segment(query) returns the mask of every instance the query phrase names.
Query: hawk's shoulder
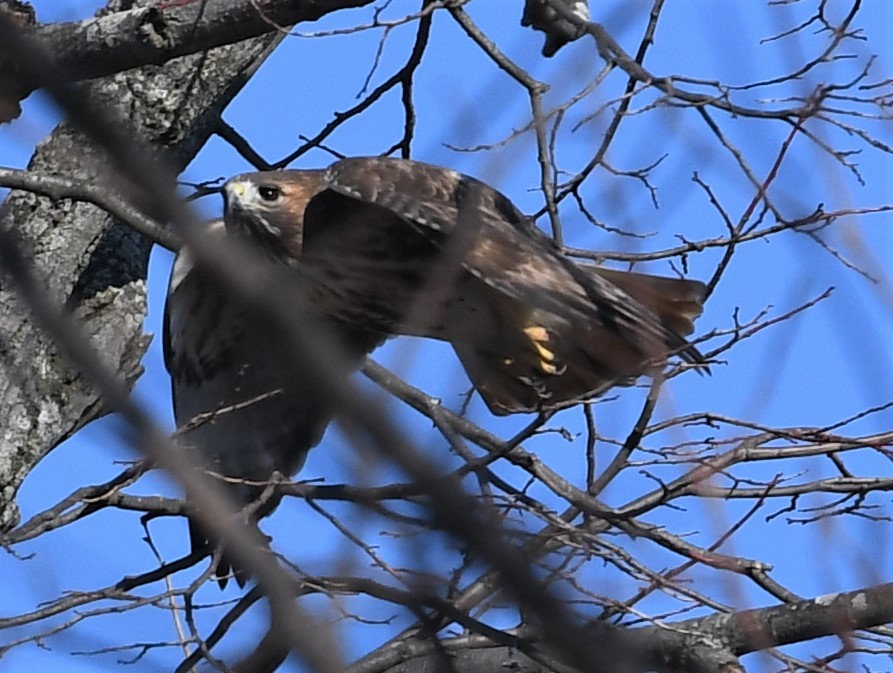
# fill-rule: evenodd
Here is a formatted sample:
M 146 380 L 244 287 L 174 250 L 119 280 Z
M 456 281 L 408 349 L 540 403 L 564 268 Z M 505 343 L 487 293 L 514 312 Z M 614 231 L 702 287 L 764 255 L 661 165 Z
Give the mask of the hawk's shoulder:
M 163 316 L 163 330 L 162 346 L 164 363 L 168 371 L 173 374 L 176 366 L 175 362 L 178 350 L 176 341 L 189 317 L 195 295 L 199 290 L 194 286 L 203 280 L 194 272 L 195 264 L 194 257 L 188 246 L 184 245 L 177 253 L 172 266 Z M 225 225 L 223 219 L 205 222 L 207 236 L 221 237 L 225 235 Z
M 330 189 L 351 198 L 387 209 L 418 227 L 444 234 L 451 234 L 463 218 L 471 217 L 478 222 L 485 221 L 489 226 L 506 225 L 529 234 L 535 228 L 530 221 L 505 195 L 481 181 L 453 170 L 417 161 L 384 157 L 354 157 L 340 160 L 327 169 L 326 178 Z

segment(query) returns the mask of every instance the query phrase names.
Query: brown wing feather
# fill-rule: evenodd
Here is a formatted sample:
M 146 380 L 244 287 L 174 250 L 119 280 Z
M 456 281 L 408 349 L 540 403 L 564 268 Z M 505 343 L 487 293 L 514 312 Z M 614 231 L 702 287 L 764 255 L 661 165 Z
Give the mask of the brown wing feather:
M 459 213 L 461 198 L 471 190 L 476 191 L 479 196 L 476 206 L 479 215 L 484 219 L 508 224 L 528 234 L 536 230 L 525 215 L 519 211 L 509 199 L 499 191 L 476 179 L 448 169 L 422 162 L 382 157 L 357 157 L 339 160 L 327 170 L 327 180 L 331 189 L 359 200 L 376 204 L 390 210 L 423 229 L 450 235 L 460 221 Z
M 249 179 L 278 181 L 288 197 L 279 210 L 262 203 L 254 217 L 263 235 L 297 231 L 299 246 L 289 246 L 296 263 L 300 258 L 319 311 L 354 324 L 392 333 L 407 333 L 450 340 L 471 378 L 495 413 L 557 408 L 596 394 L 656 367 L 669 351 L 678 351 L 688 362 L 703 363 L 702 355 L 686 341 L 705 296 L 702 283 L 579 266 L 572 261 L 501 193 L 478 180 L 447 169 L 409 160 L 369 157 L 339 160 L 324 172 L 322 182 L 318 171 L 286 171 L 274 175 L 252 174 Z
M 356 199 L 387 208 L 441 245 L 463 225 L 473 227 L 474 239 L 461 260 L 465 269 L 483 282 L 515 300 L 573 323 L 595 323 L 626 338 L 647 342 L 666 343 L 670 348 L 680 350 L 685 358 L 693 362 L 702 362 L 700 354 L 654 312 L 604 275 L 587 273 L 560 252 L 551 240 L 536 228 L 504 195 L 482 182 L 448 169 L 413 161 L 375 157 L 343 159 L 328 169 L 327 178 L 331 189 Z
M 221 484 L 240 507 L 255 501 L 264 489 L 244 482 L 267 481 L 275 471 L 289 477 L 301 468 L 307 453 L 320 439 L 335 411 L 333 400 L 301 378 L 301 367 L 286 367 L 281 336 L 269 329 L 262 313 L 238 301 L 200 269 L 193 266 L 189 248 L 181 249 L 172 270 L 164 316 L 164 360 L 170 375 L 179 442 L 195 451 L 208 469 L 234 479 Z M 381 335 L 350 325 L 327 321 L 319 323 L 330 339 L 340 342 L 349 358 L 344 370 L 330 367 L 330 377 L 347 376 L 381 340 Z M 194 552 L 211 553 L 213 545 L 205 532 L 191 521 L 190 536 Z M 230 563 L 225 554 L 214 572 L 221 586 L 225 586 Z M 256 520 L 270 513 L 277 505 L 275 497 L 253 515 Z M 209 224 L 209 235 L 222 237 L 229 233 L 218 223 Z M 265 243 L 254 236 L 248 240 L 260 247 Z M 235 575 L 241 586 L 245 574 Z M 284 232 L 292 241 L 291 232 Z
M 466 342 L 454 342 L 453 346 L 474 385 L 493 413 L 501 414 L 559 409 L 599 395 L 615 385 L 631 385 L 637 376 L 659 366 L 671 344 L 650 343 L 642 339 L 631 339 L 599 325 L 576 325 L 549 322 L 548 317 L 534 312 L 527 316 L 526 325 L 541 326 L 527 331 L 538 336 L 536 344 L 517 342 L 504 351 Z M 584 272 L 614 282 L 650 310 L 674 333 L 687 334 L 693 330 L 693 320 L 701 314 L 707 286 L 697 281 L 646 275 L 587 266 L 581 268 Z

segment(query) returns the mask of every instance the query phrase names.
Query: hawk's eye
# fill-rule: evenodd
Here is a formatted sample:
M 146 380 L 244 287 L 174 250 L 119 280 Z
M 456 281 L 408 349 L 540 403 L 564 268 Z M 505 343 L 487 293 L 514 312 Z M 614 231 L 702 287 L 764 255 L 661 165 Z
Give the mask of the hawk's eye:
M 265 185 L 258 187 L 258 192 L 261 198 L 265 201 L 272 202 L 278 200 L 280 193 L 279 187 L 274 186 Z

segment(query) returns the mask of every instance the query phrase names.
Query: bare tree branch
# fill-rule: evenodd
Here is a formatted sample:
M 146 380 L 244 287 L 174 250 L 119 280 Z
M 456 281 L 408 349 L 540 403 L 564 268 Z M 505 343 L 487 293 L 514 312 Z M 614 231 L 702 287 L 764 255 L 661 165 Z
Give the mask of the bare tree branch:
M 674 45 L 674 3 L 652 0 L 649 11 L 624 7 L 593 22 L 568 0 L 529 0 L 527 21 L 546 32 L 553 46 L 582 34 L 595 40 L 590 61 L 561 54 L 545 69 L 525 44 L 496 40 L 485 3 L 424 2 L 390 20 L 388 2 L 376 6 L 371 22 L 305 35 L 316 39 L 366 37 L 367 60 L 356 61 L 357 102 L 305 120 L 302 107 L 275 143 L 261 132 L 266 119 L 222 123 L 220 111 L 265 55 L 264 45 L 244 43 L 198 55 L 166 59 L 246 34 L 292 35 L 294 17 L 367 3 L 269 0 L 175 0 L 152 5 L 116 1 L 99 19 L 33 29 L 50 40 L 53 52 L 0 57 L 0 105 L 46 83 L 70 116 L 25 171 L 0 167 L 0 183 L 15 189 L 3 211 L 3 253 L 30 300 L 5 283 L 0 291 L 0 399 L 11 412 L 0 452 L 0 495 L 7 527 L 17 518 L 8 504 L 19 481 L 56 441 L 108 408 L 121 408 L 152 459 L 47 496 L 50 502 L 0 543 L 27 570 L 29 547 L 123 514 L 151 552 L 147 568 L 129 568 L 82 591 L 65 592 L 0 619 L 0 652 L 79 636 L 87 621 L 160 610 L 173 622 L 169 637 L 149 638 L 130 633 L 77 651 L 136 663 L 160 655 L 182 672 L 206 664 L 222 670 L 274 671 L 295 651 L 323 670 L 341 669 L 339 627 L 367 629 L 377 643 L 346 668 L 351 673 L 482 673 L 506 666 L 532 672 L 740 673 L 742 656 L 760 650 L 794 673 L 825 673 L 893 653 L 893 590 L 876 562 L 852 563 L 842 524 L 888 525 L 893 455 L 889 397 L 873 371 L 857 377 L 865 403 L 830 415 L 770 422 L 757 415 L 733 414 L 708 379 L 689 400 L 684 366 L 671 366 L 648 388 L 640 385 L 559 413 L 520 420 L 479 417 L 470 396 L 441 399 L 370 360 L 364 371 L 379 389 L 370 393 L 330 375 L 338 365 L 338 343 L 296 308 L 301 291 L 288 271 L 273 272 L 247 251 L 203 239 L 185 205 L 173 197 L 173 176 L 214 132 L 242 159 L 262 169 L 279 168 L 313 148 L 338 156 L 359 152 L 344 140 L 361 128 L 364 153 L 425 151 L 443 140 L 477 150 L 483 167 L 513 156 L 502 148 L 522 138 L 538 161 L 530 179 L 539 216 L 548 213 L 555 243 L 578 258 L 636 263 L 660 260 L 675 273 L 712 280 L 708 322 L 698 338 L 718 380 L 739 367 L 738 353 L 768 344 L 765 378 L 773 384 L 790 356 L 793 330 L 815 315 L 834 318 L 834 333 L 845 333 L 839 297 L 872 297 L 877 303 L 859 307 L 863 332 L 891 300 L 881 254 L 860 238 L 859 223 L 888 218 L 893 207 L 874 196 L 834 193 L 844 181 L 866 180 L 872 173 L 855 163 L 850 140 L 878 155 L 892 152 L 885 137 L 893 78 L 868 79 L 882 60 L 847 51 L 862 40 L 860 1 L 833 8 L 827 0 L 793 3 L 801 15 L 769 39 L 794 55 L 771 72 L 731 85 L 718 76 L 656 75 L 661 49 Z M 188 453 L 174 449 L 110 374 L 133 380 L 143 350 L 144 273 L 149 239 L 175 248 L 182 239 L 194 248 L 196 262 L 281 341 L 282 367 L 302 384 L 339 401 L 336 455 L 347 467 L 324 483 L 232 479 L 213 472 L 193 481 Z M 883 280 L 860 295 L 811 265 L 801 288 L 728 287 L 740 265 L 778 264 L 767 251 L 792 240 L 804 243 L 835 270 Z M 199 521 L 238 549 L 234 556 L 258 581 L 247 592 L 206 600 L 215 561 L 160 542 L 183 516 Z M 804 600 L 789 571 L 823 563 L 821 550 L 794 548 L 801 530 L 825 536 L 851 592 Z M 465 76 L 446 82 L 427 80 L 450 28 L 448 50 L 465 49 L 491 78 L 471 92 Z M 828 195 L 789 193 L 813 158 L 803 147 L 830 161 Z M 220 479 L 264 492 L 238 516 L 212 495 Z M 301 520 L 269 519 L 270 541 L 240 521 L 279 498 Z M 589 250 L 587 221 L 634 245 L 615 254 Z M 146 470 L 166 467 L 185 487 L 188 499 L 160 494 Z M 639 195 L 645 208 L 671 205 L 660 225 L 612 224 L 638 212 Z M 80 87 L 71 81 L 144 61 L 165 63 Z M 766 529 L 793 549 L 770 555 L 754 541 Z M 777 648 L 826 635 L 805 660 Z M 91 385 L 63 360 L 67 348 L 97 380 Z M 451 89 L 434 111 L 416 103 L 440 88 Z M 234 405 L 196 416 L 195 424 L 214 423 Z M 337 550 L 323 559 L 307 528 Z M 49 339 L 32 322 L 40 313 L 57 336 Z M 19 6 L 8 18 L 27 26 L 31 15 Z M 679 204 L 695 196 L 699 222 Z M 493 124 L 503 141 L 477 141 Z M 99 363 L 72 315 L 104 357 Z M 93 144 L 74 133 L 69 123 L 92 135 Z M 452 102 L 469 93 L 467 108 Z
M 20 243 L 30 250 L 35 265 L 52 295 L 81 313 L 84 324 L 108 362 L 132 382 L 142 372 L 139 363 L 149 341 L 142 333 L 142 317 L 145 312 L 145 273 L 151 242 L 90 203 L 55 202 L 28 192 L 15 192 L 8 197 L 1 212 L 4 226 L 14 231 Z M 0 352 L 3 356 L 0 374 L 0 399 L 9 413 L 0 444 L 0 530 L 8 530 L 19 520 L 13 497 L 25 475 L 51 448 L 105 411 L 99 397 L 59 354 L 56 345 L 37 328 L 12 291 L 0 289 Z M 216 117 L 269 52 L 274 38 L 267 38 L 178 61 L 149 71 L 134 71 L 89 85 L 89 95 L 109 109 L 127 111 L 132 139 L 156 148 L 174 166 L 184 167 L 209 137 Z M 43 143 L 29 165 L 32 170 L 49 175 L 77 176 L 79 181 L 96 183 L 107 160 L 104 153 L 64 123 Z M 169 92 L 165 98 L 152 97 L 149 81 Z M 30 374 L 35 368 L 44 372 L 40 378 Z
M 121 9 L 110 4 L 111 11 L 81 22 L 37 25 L 31 31 L 53 55 L 58 66 L 72 81 L 104 77 L 147 65 L 161 65 L 175 58 L 195 54 L 270 33 L 287 32 L 285 27 L 302 22 L 315 20 L 331 12 L 369 4 L 372 0 L 307 0 L 300 2 L 285 0 L 217 0 L 210 2 L 192 1 L 156 3 Z M 5 81 L 14 82 L 24 95 L 45 84 L 25 76 L 17 55 L 6 53 L 0 60 L 0 91 L 4 91 Z

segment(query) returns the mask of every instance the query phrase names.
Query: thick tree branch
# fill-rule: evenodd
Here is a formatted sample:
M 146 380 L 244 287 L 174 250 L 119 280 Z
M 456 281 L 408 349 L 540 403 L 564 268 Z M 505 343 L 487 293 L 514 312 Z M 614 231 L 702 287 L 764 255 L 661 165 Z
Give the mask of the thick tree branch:
M 142 66 L 163 64 L 175 58 L 201 52 L 273 32 L 285 32 L 285 28 L 296 23 L 315 20 L 331 12 L 369 4 L 371 0 L 216 0 L 212 2 L 178 2 L 160 3 L 107 13 L 78 22 L 37 25 L 32 30 L 34 36 L 42 41 L 53 56 L 60 69 L 74 81 L 107 76 Z M 14 90 L 24 96 L 45 83 L 23 77 L 22 66 L 16 54 L 2 54 L 0 60 L 0 91 L 6 91 L 6 82 L 15 82 Z
M 844 635 L 855 630 L 879 626 L 893 621 L 893 584 L 882 584 L 873 587 L 819 597 L 798 602 L 651 626 L 630 630 L 624 638 L 627 649 L 639 653 L 638 659 L 616 664 L 619 668 L 645 670 L 653 669 L 668 673 L 682 673 L 731 671 L 738 667 L 736 658 L 756 651 L 825 636 Z M 506 667 L 534 673 L 553 670 L 510 647 L 490 645 L 477 638 L 474 644 L 464 637 L 442 643 L 451 654 L 452 669 L 457 673 L 474 673 Z M 440 659 L 429 640 L 421 638 L 404 642 L 407 658 L 396 665 L 377 668 L 370 666 L 364 670 L 377 673 L 422 673 L 436 669 Z M 603 635 L 599 629 L 593 635 L 594 642 Z
M 0 167 L 0 186 L 22 190 L 50 198 L 55 203 L 65 199 L 90 203 L 103 209 L 131 227 L 153 242 L 171 250 L 178 250 L 179 240 L 172 230 L 160 225 L 134 207 L 131 201 L 116 193 L 107 185 L 90 181 L 44 174 L 31 170 L 22 170 Z
M 863 477 L 862 455 L 889 460 L 890 428 L 843 436 L 843 427 L 890 408 L 886 401 L 821 428 L 773 428 L 708 412 L 652 416 L 655 398 L 648 398 L 635 426 L 619 435 L 606 421 L 613 402 L 604 399 L 587 408 L 587 475 L 539 449 L 549 432 L 573 441 L 573 420 L 539 417 L 508 440 L 460 415 L 371 362 L 366 374 L 433 422 L 432 453 L 419 451 L 391 420 L 395 410 L 330 381 L 330 354 L 312 325 L 295 316 L 286 280 L 203 242 L 171 190 L 173 173 L 158 168 L 141 150 L 147 145 L 176 167 L 182 166 L 181 136 L 201 127 L 186 143 L 200 143 L 212 127 L 237 146 L 242 133 L 220 125 L 213 103 L 206 116 L 183 109 L 188 93 L 203 96 L 211 57 L 187 58 L 186 85 L 157 78 L 154 66 L 123 89 L 88 98 L 48 68 L 28 82 L 47 82 L 71 120 L 104 147 L 104 155 L 71 141 L 57 152 L 70 163 L 35 163 L 34 171 L 0 170 L 0 183 L 19 189 L 1 218 L 26 244 L 23 268 L 34 259 L 51 304 L 66 301 L 89 330 L 111 366 L 135 377 L 144 342 L 140 322 L 147 235 L 160 239 L 168 223 L 179 225 L 178 238 L 189 241 L 218 284 L 260 311 L 284 341 L 283 367 L 291 366 L 306 384 L 343 400 L 342 429 L 350 443 L 350 486 L 282 484 L 277 474 L 263 491 L 305 499 L 306 517 L 317 517 L 346 541 L 332 560 L 340 574 L 308 574 L 305 551 L 247 540 L 247 557 L 235 559 L 258 577 L 258 587 L 229 609 L 196 599 L 212 572 L 198 552 L 170 562 L 144 526 L 157 564 L 91 593 L 69 593 L 0 624 L 34 629 L 5 648 L 77 632 L 77 621 L 153 604 L 170 610 L 178 642 L 114 644 L 95 653 L 131 650 L 135 661 L 154 649 L 175 647 L 183 672 L 204 660 L 219 667 L 220 640 L 254 630 L 247 608 L 268 595 L 274 614 L 267 636 L 233 670 L 271 672 L 310 637 L 310 651 L 339 651 L 304 628 L 304 595 L 332 607 L 330 615 L 402 632 L 346 669 L 358 673 L 478 673 L 511 666 L 532 673 L 610 670 L 614 673 L 740 673 L 739 656 L 764 649 L 793 671 L 823 668 L 878 635 L 889 652 L 891 593 L 889 584 L 803 601 L 759 557 L 723 545 L 782 495 L 792 503 L 766 519 L 797 510 L 812 520 L 847 514 L 878 521 L 888 516 L 867 498 L 882 498 L 891 481 L 873 464 Z M 579 188 L 594 167 L 641 179 L 653 195 L 657 187 L 645 170 L 624 172 L 604 163 L 601 150 L 620 150 L 613 132 L 626 117 L 682 102 L 678 115 L 696 115 L 697 104 L 652 81 L 641 68 L 664 2 L 656 0 L 632 67 L 595 37 L 610 63 L 570 101 L 547 111 L 536 102 L 532 109 L 541 146 L 543 190 L 556 202 L 571 194 L 585 215 L 596 201 Z M 24 303 L 10 309 L 0 304 L 0 347 L 19 397 L 0 391 L 13 401 L 10 428 L 23 421 L 49 427 L 22 434 L 0 446 L 0 488 L 10 460 L 39 460 L 29 446 L 47 447 L 74 422 L 52 415 L 76 393 L 94 406 L 75 410 L 74 420 L 92 418 L 101 407 L 97 397 L 61 364 L 53 347 L 35 344 L 30 322 L 21 333 L 2 311 L 26 311 Z M 102 485 L 79 489 L 4 538 L 0 544 L 30 540 L 114 508 L 153 517 L 200 516 L 214 508 L 197 501 L 137 495 L 141 467 L 135 466 Z M 839 205 L 795 222 L 765 223 L 774 211 L 767 200 L 743 229 L 732 227 L 733 211 L 707 178 L 696 177 L 732 233 L 712 239 L 706 227 L 676 252 L 687 274 L 687 251 L 720 251 L 792 229 L 814 237 L 842 215 Z M 558 145 L 574 106 L 603 83 L 616 109 L 601 147 L 574 159 Z M 186 26 L 167 24 L 182 11 L 194 11 L 193 31 L 224 6 L 243 6 L 236 0 L 153 0 L 156 22 L 142 23 L 141 39 L 173 34 Z M 824 295 L 785 312 L 732 319 L 700 340 L 727 340 L 709 354 L 714 360 L 731 347 L 817 303 Z M 840 651 L 811 664 L 787 661 L 774 647 L 828 634 L 839 637 Z M 776 606 L 735 612 L 746 597 L 710 589 L 713 577 L 771 593 Z M 732 100 L 722 87 L 680 76 L 673 83 L 716 94 L 721 105 Z M 514 607 L 521 628 L 497 632 L 489 616 Z M 830 464 L 836 476 L 805 477 L 797 460 Z M 122 114 L 133 120 L 136 131 L 99 121 Z M 705 512 L 722 526 L 691 531 Z M 667 256 L 635 250 L 616 257 L 632 260 Z M 132 17 L 133 0 L 121 0 L 111 11 Z M 568 0 L 530 0 L 530 5 L 574 7 Z M 138 230 L 122 234 L 104 212 Z M 610 88 L 610 70 L 633 68 Z M 232 526 L 220 524 L 230 547 L 237 543 Z M 666 140 L 663 127 L 646 138 L 656 146 Z M 133 104 L 145 91 L 165 100 Z M 43 389 L 35 373 L 43 370 L 53 378 Z M 286 3 L 247 0 L 253 9 Z M 889 208 L 848 208 L 859 216 Z M 749 178 L 749 153 L 736 167 Z M 139 430 L 143 413 L 126 404 Z M 128 402 L 120 386 L 108 401 Z M 385 466 L 402 467 L 397 485 Z M 282 26 L 267 22 L 264 29 L 283 36 Z M 321 667 L 342 666 L 323 653 Z M 744 496 L 754 501 L 744 514 L 738 506 Z M 723 142 L 718 145 L 737 158 L 738 148 Z M 403 84 L 419 84 L 424 68 Z M 571 181 L 556 193 L 566 168 Z M 775 96 L 776 105 L 802 99 Z M 301 543 L 278 534 L 273 542 Z M 854 100 L 881 99 L 873 91 Z M 5 87 L 0 75 L 0 117 Z M 168 444 L 157 433 L 150 444 Z M 821 489 L 841 495 L 822 499 Z M 848 96 L 854 84 L 837 88 Z M 57 343 L 70 342 L 60 329 Z
M 145 274 L 151 242 L 94 205 L 64 200 L 56 201 L 18 190 L 10 195 L 0 211 L 1 225 L 10 229 L 30 253 L 32 263 L 53 297 L 75 310 L 105 360 L 132 382 L 141 372 L 140 361 L 150 339 L 142 333 L 142 319 L 145 312 Z M 105 411 L 98 395 L 64 359 L 55 344 L 40 331 L 15 292 L 4 284 L 0 290 L 0 400 L 8 418 L 0 435 L 0 531 L 14 527 L 19 517 L 13 498 L 23 479 L 50 449 Z M 219 114 L 268 54 L 276 38 L 272 36 L 171 62 L 161 68 L 135 70 L 87 85 L 89 94 L 98 105 L 129 120 L 128 137 L 155 149 L 174 169 L 181 170 L 206 141 Z M 87 182 L 108 182 L 107 155 L 66 124 L 61 124 L 39 147 L 28 168 L 43 174 L 62 175 Z M 111 12 L 121 7 L 117 0 L 108 5 Z

